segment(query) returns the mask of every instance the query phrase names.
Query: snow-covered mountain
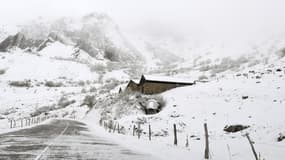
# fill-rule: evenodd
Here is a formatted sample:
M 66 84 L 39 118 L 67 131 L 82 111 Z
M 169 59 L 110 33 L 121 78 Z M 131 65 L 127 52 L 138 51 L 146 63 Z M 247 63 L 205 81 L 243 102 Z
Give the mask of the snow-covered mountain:
M 14 35 L 9 35 L 5 40 L 0 43 L 0 51 L 4 52 L 11 50 L 15 48 L 19 48 L 25 50 L 36 52 L 43 50 L 47 45 L 49 43 L 59 42 L 63 44 L 68 46 L 72 46 L 81 50 L 87 53 L 92 57 L 102 57 L 108 60 L 113 61 L 134 61 L 142 58 L 141 54 L 130 44 L 120 32 L 117 25 L 113 22 L 111 18 L 104 14 L 93 13 L 79 18 L 68 18 L 66 17 L 51 21 L 40 19 L 33 21 L 23 25 L 19 26 L 18 33 Z
M 152 38 L 144 36 L 140 36 L 140 38 L 132 37 L 130 35 L 130 39 L 134 40 L 137 48 L 148 57 L 149 63 L 154 62 L 158 64 L 163 64 L 162 61 L 155 62 L 156 61 L 151 61 L 158 52 L 159 54 L 160 60 L 166 59 L 164 67 L 157 67 L 151 72 L 167 75 L 185 76 L 193 78 L 193 76 L 197 78 L 200 76 L 205 75 L 210 77 L 225 72 L 238 72 L 246 68 L 258 65 L 265 65 L 279 61 L 285 56 L 285 40 L 284 36 L 280 36 L 270 37 L 266 39 L 262 39 L 249 43 L 229 43 L 211 42 L 199 43 L 194 41 L 189 38 L 182 42 L 176 41 L 170 38 L 165 38 L 161 39 L 157 38 Z
M 273 61 L 277 61 L 282 57 L 285 46 L 285 35 L 276 35 L 250 42 L 244 41 L 234 40 L 227 42 L 208 40 L 194 40 L 193 37 L 185 35 L 183 39 L 179 38 L 162 36 L 142 35 L 136 33 L 127 36 L 133 42 L 140 52 L 144 54 L 148 62 L 149 66 L 157 66 L 152 68 L 156 70 L 162 66 L 164 71 L 171 72 L 176 72 L 176 73 L 187 70 L 196 70 L 204 72 L 206 71 L 215 72 L 218 70 L 222 72 L 230 70 L 240 70 L 244 67 L 255 65 L 260 63 L 265 64 Z M 220 67 L 224 69 L 216 69 Z M 165 65 L 159 65 L 161 64 L 167 64 Z

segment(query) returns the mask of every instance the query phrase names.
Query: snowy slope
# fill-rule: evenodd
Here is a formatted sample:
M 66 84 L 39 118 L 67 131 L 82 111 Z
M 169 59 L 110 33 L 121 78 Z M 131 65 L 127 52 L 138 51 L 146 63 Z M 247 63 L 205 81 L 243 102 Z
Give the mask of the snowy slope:
M 284 156 L 284 145 L 285 141 L 277 142 L 280 133 L 284 133 L 285 123 L 284 115 L 285 111 L 284 107 L 285 99 L 285 59 L 280 59 L 273 64 L 263 65 L 258 65 L 244 69 L 240 75 L 236 73 L 232 74 L 228 73 L 223 77 L 214 79 L 207 83 L 198 83 L 193 86 L 178 88 L 161 94 L 166 101 L 166 105 L 160 113 L 153 115 L 145 115 L 141 112 L 128 113 L 117 121 L 120 125 L 125 127 L 127 136 L 120 136 L 121 142 L 127 145 L 135 144 L 137 148 L 147 151 L 164 159 L 179 157 L 179 159 L 202 159 L 204 152 L 204 131 L 203 124 L 207 123 L 209 128 L 210 140 L 210 149 L 211 159 L 224 160 L 230 159 L 237 160 L 252 159 L 253 155 L 247 140 L 244 135 L 248 132 L 255 143 L 254 146 L 262 158 L 267 159 L 282 160 Z M 134 138 L 128 137 L 132 135 L 132 127 L 139 121 L 143 123 L 141 126 L 143 130 L 142 139 L 148 141 L 148 125 L 151 124 L 152 128 L 152 135 L 159 135 L 152 138 L 153 143 L 139 143 Z M 251 127 L 241 132 L 233 133 L 227 133 L 223 130 L 226 125 L 237 125 L 235 124 L 248 125 Z M 165 147 L 168 149 L 162 150 L 160 149 L 166 145 L 173 146 L 173 123 L 177 124 L 178 130 L 178 149 L 175 147 Z M 126 108 L 127 105 L 121 106 L 117 103 L 112 108 L 108 114 L 118 114 L 115 108 L 120 108 L 120 110 L 135 110 L 134 107 Z M 188 134 L 189 138 L 189 149 L 185 148 L 186 138 Z M 241 98 L 248 96 L 248 98 Z
M 44 57 L 23 53 L 21 51 L 17 51 L 13 54 L 1 54 L 2 57 L 6 57 L 1 59 L 0 68 L 6 68 L 6 73 L 0 76 L 1 80 L 6 80 L 4 81 L 13 80 L 35 79 L 40 80 L 48 80 L 57 79 L 60 77 L 65 77 L 69 79 L 78 80 L 93 80 L 97 78 L 97 73 L 91 73 L 90 69 L 86 65 L 68 61 L 61 61 Z

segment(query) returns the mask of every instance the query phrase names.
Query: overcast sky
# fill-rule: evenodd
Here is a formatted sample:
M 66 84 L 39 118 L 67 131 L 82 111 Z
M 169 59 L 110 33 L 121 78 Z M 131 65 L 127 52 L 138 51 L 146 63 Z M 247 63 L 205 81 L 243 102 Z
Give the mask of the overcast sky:
M 61 16 L 77 16 L 92 12 L 104 12 L 111 16 L 123 30 L 130 33 L 139 33 L 163 37 L 172 36 L 181 37 L 186 36 L 190 36 L 194 38 L 208 38 L 225 40 L 232 39 L 237 39 L 241 40 L 258 38 L 273 34 L 283 33 L 285 30 L 285 0 L 1 0 L 0 11 L 0 24 L 11 24 L 21 22 L 41 16 L 49 18 L 53 18 Z

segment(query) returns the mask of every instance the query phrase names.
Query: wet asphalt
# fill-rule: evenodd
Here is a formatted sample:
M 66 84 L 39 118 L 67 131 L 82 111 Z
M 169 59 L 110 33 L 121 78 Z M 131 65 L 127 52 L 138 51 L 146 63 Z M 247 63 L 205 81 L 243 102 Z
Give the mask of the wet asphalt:
M 40 125 L 30 128 L 3 134 L 0 134 L 0 160 L 55 160 L 59 159 L 68 160 L 156 160 L 152 156 L 136 152 L 104 139 L 100 137 L 97 137 L 90 133 L 86 125 L 80 122 L 71 120 L 65 120 L 53 119 L 49 123 Z

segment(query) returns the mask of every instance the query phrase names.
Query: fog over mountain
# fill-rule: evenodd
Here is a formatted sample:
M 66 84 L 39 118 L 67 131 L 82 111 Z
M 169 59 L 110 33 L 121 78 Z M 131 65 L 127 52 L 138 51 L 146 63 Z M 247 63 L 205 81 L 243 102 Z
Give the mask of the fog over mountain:
M 2 0 L 0 8 L 0 159 L 22 160 L 39 159 L 158 160 L 197 160 L 201 159 L 222 160 L 248 160 L 254 158 L 260 160 L 284 160 L 285 132 L 285 0 L 279 0 Z
M 112 0 L 63 0 L 59 1 L 53 0 L 41 0 L 43 1 L 33 0 L 24 1 L 18 0 L 11 0 L 0 6 L 0 17 L 3 24 L 14 24 L 23 21 L 34 19 L 39 16 L 51 18 L 52 19 L 61 16 L 81 16 L 91 12 L 103 12 L 107 14 L 115 20 L 125 34 L 129 35 L 148 36 L 158 40 L 172 40 L 185 43 L 186 39 L 189 45 L 202 45 L 206 43 L 215 43 L 229 45 L 236 45 L 238 46 L 274 37 L 284 34 L 285 23 L 283 20 L 285 17 L 285 9 L 284 11 L 285 2 L 281 0 L 242 0 L 238 1 L 232 0 L 216 0 L 218 1 L 204 0 L 200 1 L 196 0 L 179 0 L 175 1 L 165 0 L 158 0 L 154 1 L 148 0 L 142 1 L 124 0 L 120 1 Z

